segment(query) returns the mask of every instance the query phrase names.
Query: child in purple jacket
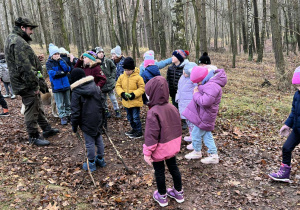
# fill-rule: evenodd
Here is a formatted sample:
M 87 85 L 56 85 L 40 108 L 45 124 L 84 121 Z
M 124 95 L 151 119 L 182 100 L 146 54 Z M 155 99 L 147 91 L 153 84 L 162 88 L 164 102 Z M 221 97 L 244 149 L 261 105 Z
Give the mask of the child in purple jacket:
M 176 154 L 180 151 L 181 141 L 181 123 L 180 116 L 177 109 L 169 103 L 169 95 L 168 84 L 165 78 L 161 76 L 157 76 L 153 78 L 146 84 L 145 91 L 149 99 L 148 107 L 151 107 L 147 114 L 145 133 L 145 143 L 143 146 L 144 159 L 149 165 L 154 167 L 157 186 L 158 190 L 154 192 L 153 196 L 154 200 L 158 202 L 160 206 L 164 207 L 168 205 L 167 195 L 168 196 L 175 199 L 178 203 L 182 203 L 184 200 L 182 186 L 181 174 L 180 173 L 176 163 Z M 174 187 L 166 190 L 165 177 L 165 162 L 173 178 Z
M 195 66 L 192 70 L 190 78 L 193 83 L 197 83 L 199 86 L 194 88 L 193 100 L 189 104 L 182 114 L 184 116 L 192 123 L 195 125 L 192 132 L 192 143 L 194 151 L 184 156 L 187 159 L 200 159 L 202 156 L 201 150 L 202 146 L 202 137 L 205 144 L 208 148 L 209 157 L 200 160 L 205 164 L 215 164 L 219 163 L 219 157 L 217 153 L 217 148 L 214 141 L 211 131 L 214 131 L 215 122 L 217 115 L 222 95 L 222 88 L 226 85 L 227 81 L 227 77 L 224 70 L 222 69 L 215 70 L 213 75 L 209 76 L 212 78 L 207 78 L 208 74 L 208 69 L 204 67 L 200 66 Z M 206 83 L 201 82 L 204 80 Z
M 178 84 L 178 88 L 175 101 L 178 103 L 179 110 L 180 116 L 181 114 L 181 119 L 186 119 L 182 114 L 182 113 L 193 98 L 193 91 L 196 86 L 190 79 L 190 75 L 193 68 L 193 67 L 197 66 L 197 64 L 193 62 L 189 62 L 184 66 L 183 70 L 183 74 L 180 78 Z M 192 130 L 194 126 L 190 121 L 186 120 L 186 122 L 188 126 L 190 136 L 185 136 L 183 140 L 191 142 L 192 140 L 191 136 Z M 188 147 L 188 148 L 192 147 L 191 143 Z

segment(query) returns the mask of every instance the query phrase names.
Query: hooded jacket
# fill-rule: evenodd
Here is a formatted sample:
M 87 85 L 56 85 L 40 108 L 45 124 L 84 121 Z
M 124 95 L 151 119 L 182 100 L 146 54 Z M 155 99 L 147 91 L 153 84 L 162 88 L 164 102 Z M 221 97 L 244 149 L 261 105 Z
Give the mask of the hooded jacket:
M 102 130 L 102 126 L 104 122 L 104 108 L 100 89 L 96 85 L 92 76 L 87 76 L 75 82 L 71 86 L 72 93 L 71 110 L 71 124 L 76 127 L 79 126 L 83 132 L 91 136 L 96 136 L 100 133 L 101 135 Z
M 161 75 L 159 69 L 157 65 L 150 65 L 146 67 L 144 72 L 141 74 L 143 75 L 141 75 L 145 83 L 145 85 L 148 81 L 156 76 L 160 76 Z
M 124 63 L 125 58 L 126 57 L 122 56 L 118 63 L 115 63 L 116 67 L 116 76 L 115 80 L 117 81 L 120 76 L 124 73 L 123 63 Z
M 223 69 L 219 69 L 215 71 L 215 76 L 210 79 L 203 85 L 199 85 L 198 88 L 199 92 L 193 93 L 193 99 L 186 108 L 183 112 L 182 115 L 186 117 L 189 121 L 199 128 L 206 131 L 210 131 L 214 130 L 215 122 L 217 115 L 222 95 L 222 87 L 226 86 L 227 81 L 227 77 Z
M 130 75 L 128 76 L 125 71 L 122 75 L 121 75 L 117 81 L 116 86 L 116 92 L 120 97 L 123 92 L 130 93 L 134 93 L 135 97 L 133 100 L 129 100 L 125 101 L 126 100 L 122 99 L 122 103 L 124 107 L 128 108 L 137 107 L 142 107 L 143 103 L 142 96 L 145 91 L 145 84 L 142 77 L 139 74 L 139 70 L 136 66 L 134 72 Z
M 173 99 L 174 98 L 177 92 L 178 86 L 178 82 L 180 78 L 183 73 L 183 69 L 185 64 L 184 62 L 177 66 L 174 64 L 170 66 L 169 67 L 167 71 L 167 78 L 169 89 L 170 95 Z
M 154 162 L 158 162 L 173 157 L 180 151 L 182 131 L 181 128 L 181 121 L 179 113 L 175 106 L 169 103 L 169 96 L 168 85 L 166 79 L 161 76 L 157 76 L 149 81 L 146 85 L 146 93 L 149 97 L 149 102 L 148 104 L 151 108 L 147 113 L 145 132 L 144 139 L 145 137 L 145 143 L 143 146 L 143 153 L 147 156 L 151 156 Z
M 161 69 L 172 63 L 172 57 L 164 60 L 159 61 L 155 61 L 155 62 L 154 64 L 158 66 L 159 69 Z M 140 67 L 140 75 L 142 75 L 145 70 L 144 63 L 144 61 L 143 61 L 140 66 L 139 69 Z
M 39 80 L 37 76 L 37 72 L 40 71 L 42 72 L 42 67 L 40 62 L 38 58 L 35 54 L 33 50 L 28 43 L 32 40 L 20 27 L 15 26 L 11 34 L 7 38 L 5 44 L 5 56 L 9 72 L 12 88 L 14 90 L 14 94 L 18 95 L 22 95 L 39 90 Z
M 75 64 L 74 68 L 82 68 L 84 71 L 86 76 L 93 76 L 96 84 L 98 86 L 101 88 L 105 85 L 106 81 L 106 77 L 102 71 L 100 65 L 101 61 L 97 59 L 96 60 L 95 62 L 91 62 L 91 64 L 86 66 L 84 65 L 83 60 L 78 59 L 77 63 Z
M 102 92 L 108 92 L 114 89 L 115 88 L 116 80 L 115 82 L 116 72 L 116 67 L 112 60 L 108 59 L 104 57 L 101 61 L 102 61 L 100 65 L 103 72 L 107 79 L 105 84 L 102 89 Z

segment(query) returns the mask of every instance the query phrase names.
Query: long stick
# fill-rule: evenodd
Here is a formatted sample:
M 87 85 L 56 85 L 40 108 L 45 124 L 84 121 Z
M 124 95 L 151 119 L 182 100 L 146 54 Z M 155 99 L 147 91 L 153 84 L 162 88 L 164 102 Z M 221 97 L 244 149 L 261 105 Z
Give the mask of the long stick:
M 86 161 L 88 169 L 89 174 L 95 187 L 96 187 L 96 183 L 95 183 L 94 179 L 90 170 L 88 158 L 86 158 Z M 84 141 L 83 140 L 79 134 L 80 133 L 76 132 L 76 135 L 79 140 L 83 143 L 85 150 L 85 154 L 87 154 L 87 152 Z
M 126 170 L 129 171 L 129 170 L 122 157 L 112 141 L 108 135 L 105 128 L 103 126 L 102 130 L 103 128 L 104 133 L 112 145 L 116 152 L 118 157 L 120 158 Z

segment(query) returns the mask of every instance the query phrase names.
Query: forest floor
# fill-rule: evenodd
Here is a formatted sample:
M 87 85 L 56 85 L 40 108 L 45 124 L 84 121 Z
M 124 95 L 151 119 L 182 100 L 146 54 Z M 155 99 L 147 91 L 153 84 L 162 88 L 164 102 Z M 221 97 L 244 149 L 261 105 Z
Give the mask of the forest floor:
M 215 128 L 213 134 L 219 151 L 220 163 L 216 165 L 204 165 L 198 160 L 187 161 L 183 156 L 189 152 L 186 148 L 187 143 L 183 141 L 181 151 L 177 156 L 179 168 L 182 175 L 185 203 L 179 204 L 169 198 L 169 206 L 165 209 L 295 209 L 300 208 L 300 152 L 298 147 L 293 153 L 291 183 L 280 183 L 272 181 L 268 178 L 267 174 L 279 169 L 281 158 L 281 148 L 285 139 L 279 136 L 278 131 L 289 114 L 294 90 L 282 91 L 277 91 L 274 67 L 274 59 L 272 54 L 267 54 L 262 64 L 247 61 L 247 56 L 238 56 L 235 69 L 231 69 L 231 56 L 227 54 L 210 53 L 210 57 L 215 65 L 226 70 L 228 82 L 223 91 L 223 96 Z M 126 117 L 126 112 L 122 109 L 122 119 L 112 118 L 108 120 L 108 133 L 123 157 L 132 172 L 126 172 L 108 139 L 104 136 L 106 166 L 92 173 L 98 187 L 94 187 L 89 174 L 81 169 L 82 164 L 85 160 L 85 152 L 83 143 L 72 133 L 71 125 L 65 126 L 60 125 L 59 119 L 53 117 L 49 106 L 45 106 L 47 117 L 53 127 L 59 128 L 61 132 L 56 136 L 49 138 L 51 145 L 46 147 L 29 146 L 23 117 L 20 113 L 21 99 L 19 95 L 15 100 L 7 99 L 11 115 L 5 118 L 0 118 L 0 209 L 160 209 L 158 204 L 152 198 L 153 191 L 157 189 L 153 173 L 153 169 L 144 162 L 142 149 L 143 139 L 137 140 L 132 140 L 126 137 L 124 132 L 130 129 Z M 287 60 L 289 75 L 296 67 L 296 56 L 289 56 Z M 142 124 L 144 128 L 147 108 L 143 107 L 141 113 Z M 167 173 L 166 180 L 167 186 L 172 187 L 171 176 Z M 271 86 L 260 87 L 265 78 L 271 82 Z M 205 146 L 202 151 L 207 155 Z

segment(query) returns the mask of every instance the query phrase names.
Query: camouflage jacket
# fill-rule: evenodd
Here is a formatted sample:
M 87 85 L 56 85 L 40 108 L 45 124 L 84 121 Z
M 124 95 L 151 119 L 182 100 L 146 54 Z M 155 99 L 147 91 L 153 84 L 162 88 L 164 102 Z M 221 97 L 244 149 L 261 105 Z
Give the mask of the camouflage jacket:
M 5 45 L 5 53 L 6 61 L 8 66 L 10 77 L 12 87 L 16 95 L 22 95 L 29 91 L 35 91 L 39 90 L 39 80 L 37 76 L 37 71 L 42 71 L 42 67 L 40 62 L 38 58 L 35 54 L 32 48 L 30 47 L 29 42 L 32 39 L 27 34 L 18 27 L 14 27 L 13 31 L 9 35 L 6 40 Z

